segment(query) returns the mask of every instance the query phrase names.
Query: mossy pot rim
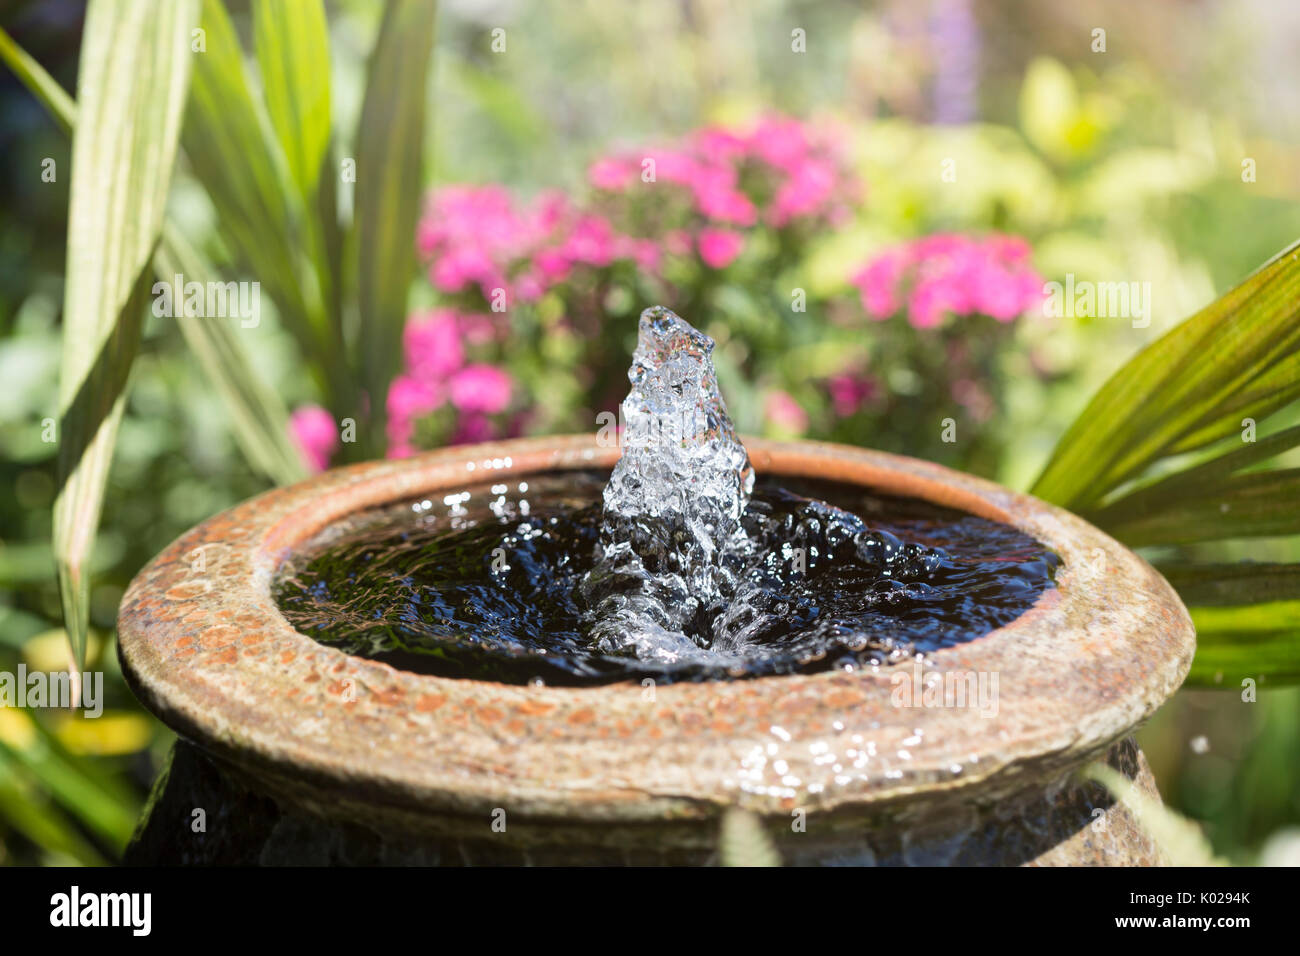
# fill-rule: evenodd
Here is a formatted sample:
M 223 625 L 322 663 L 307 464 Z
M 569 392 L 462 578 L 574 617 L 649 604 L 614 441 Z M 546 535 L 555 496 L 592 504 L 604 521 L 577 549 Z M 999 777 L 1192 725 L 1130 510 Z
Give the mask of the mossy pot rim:
M 709 816 L 734 803 L 769 816 L 798 809 L 854 814 L 946 804 L 969 795 L 988 801 L 1062 777 L 1130 732 L 1178 689 L 1190 666 L 1196 640 L 1190 617 L 1172 589 L 1145 561 L 1078 517 L 1024 494 L 921 460 L 837 444 L 744 439 L 759 475 L 828 479 L 931 502 L 1009 524 L 1036 537 L 1062 558 L 1056 585 L 1010 625 L 928 657 L 922 672 L 997 675 L 997 714 L 966 707 L 897 706 L 901 665 L 870 670 L 659 686 L 649 695 L 639 683 L 580 688 L 516 686 L 415 674 L 339 652 L 293 630 L 270 596 L 274 573 L 286 555 L 346 514 L 472 484 L 551 471 L 612 467 L 620 452 L 581 435 L 487 443 L 335 469 L 242 503 L 187 531 L 140 572 L 123 597 L 118 624 L 122 669 L 138 698 L 173 730 L 240 770 L 327 808 L 332 796 L 409 815 L 479 814 L 501 807 L 529 818 L 632 822 Z

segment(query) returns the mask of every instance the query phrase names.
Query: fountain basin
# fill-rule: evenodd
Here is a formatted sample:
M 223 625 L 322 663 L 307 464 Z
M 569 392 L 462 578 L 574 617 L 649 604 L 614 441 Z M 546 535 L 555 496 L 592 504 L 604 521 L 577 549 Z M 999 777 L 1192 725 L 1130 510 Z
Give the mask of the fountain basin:
M 1121 804 L 1074 776 L 1090 760 L 1105 759 L 1153 797 L 1156 789 L 1130 735 L 1182 683 L 1195 649 L 1192 623 L 1172 589 L 1146 562 L 1079 518 L 1023 494 L 925 462 L 835 444 L 745 441 L 758 474 L 831 480 L 925 501 L 1014 526 L 1049 546 L 1063 560 L 1054 587 L 1010 625 L 926 657 L 919 673 L 912 665 L 652 687 L 629 683 L 585 688 L 517 686 L 409 673 L 321 645 L 291 628 L 270 596 L 273 577 L 283 559 L 332 523 L 362 510 L 494 479 L 557 471 L 613 467 L 620 450 L 577 435 L 457 447 L 409 459 L 344 467 L 243 503 L 184 534 L 136 576 L 119 614 L 119 649 L 124 673 L 140 701 L 182 737 L 127 854 L 132 862 L 690 863 L 715 861 L 719 817 L 735 805 L 762 817 L 787 862 L 1152 864 L 1164 859 Z M 996 709 L 926 703 L 922 686 L 905 701 L 900 673 L 996 677 Z M 193 827 L 195 807 L 205 809 L 205 830 Z

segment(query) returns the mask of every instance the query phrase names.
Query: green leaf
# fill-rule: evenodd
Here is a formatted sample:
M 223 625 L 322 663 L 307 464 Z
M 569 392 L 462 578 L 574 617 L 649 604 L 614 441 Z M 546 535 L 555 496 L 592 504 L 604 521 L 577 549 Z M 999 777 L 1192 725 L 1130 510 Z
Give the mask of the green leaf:
M 1300 445 L 1300 426 L 1293 426 L 1262 439 L 1245 443 L 1240 447 L 1142 486 L 1107 505 L 1093 515 L 1103 514 L 1117 520 L 1134 515 L 1145 514 L 1177 500 L 1214 494 L 1230 476 L 1254 465 L 1264 462 Z
M 287 436 L 287 413 L 278 395 L 256 376 L 245 351 L 227 325 L 218 320 L 206 320 L 180 315 L 177 321 L 186 340 L 214 387 L 221 393 L 232 416 L 234 435 L 250 464 L 279 484 L 292 483 L 306 475 L 299 455 Z M 40 95 L 38 90 L 58 86 L 42 67 L 0 32 L 0 54 L 9 62 L 26 64 L 21 77 L 68 133 L 75 127 L 76 109 L 70 98 L 56 94 Z M 212 270 L 170 224 L 164 224 L 164 239 L 154 258 L 154 271 L 161 280 L 170 281 L 177 271 L 205 284 Z M 44 577 L 40 562 L 17 557 L 13 544 L 0 557 L 0 582 L 19 573 Z M 42 546 L 47 554 L 50 546 Z
M 1237 287 L 1143 350 L 1107 382 L 1061 440 L 1032 491 L 1038 497 L 1075 510 L 1096 507 L 1114 490 L 1139 476 L 1157 460 L 1228 436 L 1212 431 L 1241 416 L 1262 417 L 1300 396 L 1300 365 L 1296 358 L 1300 335 L 1300 243 L 1289 247 Z
M 333 339 L 329 348 L 336 350 L 342 347 L 341 309 L 336 276 L 338 266 L 330 228 L 337 232 L 337 214 L 334 208 L 332 165 L 328 159 L 331 134 L 329 40 L 322 0 L 258 0 L 254 9 L 254 39 L 269 116 L 299 198 L 296 211 L 303 228 L 304 241 L 314 268 L 319 299 L 329 317 Z
M 722 865 L 728 867 L 775 867 L 781 865 L 779 853 L 759 818 L 752 813 L 737 807 L 731 807 L 725 812 L 722 822 L 719 848 Z
M 254 7 L 254 40 L 270 120 L 285 156 L 291 176 L 306 204 L 310 204 L 330 137 L 331 127 L 329 46 L 325 13 L 321 0 L 258 0 Z
M 239 39 L 221 0 L 203 0 L 202 13 L 206 52 L 198 57 L 183 138 L 186 156 L 217 208 L 221 231 L 241 261 L 256 276 L 277 305 L 280 315 L 308 361 L 307 367 L 336 409 L 352 409 L 354 388 L 337 322 L 333 322 L 325 304 L 332 300 L 329 270 L 323 266 L 319 221 L 289 186 L 287 163 L 267 117 L 249 90 Z
M 1179 593 L 1185 604 L 1207 606 L 1245 605 L 1266 602 L 1300 599 L 1300 564 L 1242 562 L 1233 564 L 1162 564 L 1157 569 Z
M 421 206 L 423 145 L 425 136 L 426 84 L 432 58 L 436 5 L 432 0 L 397 0 L 386 7 L 377 42 L 371 56 L 358 136 L 356 203 L 359 308 L 363 333 L 360 339 L 362 379 L 371 407 L 371 435 L 382 435 L 387 387 L 400 367 L 401 338 L 409 289 L 415 274 L 415 230 Z
M 1084 516 L 1129 546 L 1170 545 L 1248 537 L 1266 537 L 1300 533 L 1300 469 L 1285 469 L 1237 475 L 1163 502 L 1145 496 L 1137 506 L 1124 502 L 1124 509 L 1105 509 L 1095 512 L 1085 512 Z
M 0 27 L 0 59 L 4 60 L 28 89 L 37 97 L 65 131 L 70 131 L 75 119 L 75 106 L 70 96 L 33 58 L 18 46 L 4 30 Z
M 280 308 L 289 329 L 309 356 L 320 357 L 324 344 L 299 281 L 299 267 L 291 215 L 274 139 L 248 87 L 239 40 L 221 0 L 202 0 L 201 25 L 205 32 L 205 52 L 196 56 L 192 90 L 182 139 L 188 161 L 217 208 L 221 230 L 242 262 L 257 276 Z
M 124 847 L 132 832 L 138 807 L 130 792 L 100 767 L 67 751 L 39 720 L 31 719 L 30 726 L 35 732 L 30 739 L 22 743 L 0 740 L 0 761 L 10 761 L 22 768 L 38 782 L 41 792 L 49 794 L 66 810 L 90 830 L 105 839 L 118 851 Z
M 234 434 L 247 460 L 258 470 L 279 484 L 288 484 L 307 476 L 300 455 L 288 438 L 288 413 L 278 394 L 257 375 L 229 320 L 223 318 L 187 316 L 181 309 L 175 317 L 187 342 L 206 375 L 222 398 L 230 415 Z M 174 230 L 166 229 L 162 245 L 155 257 L 155 270 L 161 280 L 169 282 L 176 273 L 206 284 L 212 272 L 185 239 Z
M 4 754 L 4 744 L 0 741 L 0 819 L 48 853 L 61 854 L 84 866 L 100 866 L 107 862 L 100 854 L 79 832 L 74 823 L 47 803 L 41 790 L 32 780 L 32 775 L 9 760 Z
M 92 0 L 87 13 L 78 79 L 79 124 L 73 139 L 60 384 L 60 486 L 54 509 L 54 539 L 66 624 L 79 667 L 83 663 L 87 636 L 89 586 L 84 565 L 95 536 L 116 432 L 123 406 L 123 390 L 136 349 L 148 283 L 148 266 L 159 236 L 176 151 L 191 64 L 189 41 L 195 11 L 191 1 L 152 6 L 125 0 Z
M 1300 682 L 1300 600 L 1283 600 L 1244 606 L 1193 607 L 1189 609 L 1197 631 L 1197 652 L 1187 681 L 1191 685 L 1239 689 L 1246 678 L 1271 685 Z

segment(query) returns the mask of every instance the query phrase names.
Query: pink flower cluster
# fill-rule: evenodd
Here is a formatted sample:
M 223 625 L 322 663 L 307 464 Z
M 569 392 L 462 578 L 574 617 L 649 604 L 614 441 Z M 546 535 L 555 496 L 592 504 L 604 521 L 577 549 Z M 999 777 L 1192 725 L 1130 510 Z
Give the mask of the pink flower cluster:
M 872 318 L 883 321 L 906 306 L 909 322 L 918 329 L 939 326 L 947 315 L 984 314 L 1007 323 L 1041 303 L 1044 280 L 1032 267 L 1029 245 L 1019 237 L 1001 235 L 973 238 L 957 234 L 935 234 L 890 248 L 871 261 L 852 281 L 859 289 L 863 307 Z
M 486 302 L 495 304 L 499 295 L 506 295 L 500 306 L 507 307 L 515 300 L 533 302 L 551 287 L 566 280 L 577 266 L 605 267 L 618 260 L 634 260 L 641 269 L 654 272 L 659 267 L 659 246 L 654 242 L 618 234 L 604 216 L 579 209 L 559 192 L 547 192 L 528 204 L 516 202 L 502 186 L 449 186 L 433 191 L 417 232 L 417 248 L 427 263 L 429 279 L 438 291 L 455 294 L 477 286 Z
M 664 257 L 696 254 L 708 269 L 725 269 L 742 254 L 746 230 L 761 223 L 777 229 L 801 222 L 830 223 L 844 219 L 857 196 L 856 181 L 847 171 L 832 130 L 813 127 L 786 117 L 765 117 L 743 128 L 707 127 L 668 147 L 622 152 L 597 160 L 587 172 L 596 194 L 581 203 L 553 190 L 529 202 L 520 202 L 501 186 L 448 186 L 433 191 L 417 233 L 417 245 L 434 288 L 449 295 L 476 289 L 495 307 L 534 301 L 582 268 L 604 268 L 622 260 L 645 272 L 658 274 Z M 634 212 L 640 202 L 652 204 L 649 217 Z
M 858 193 L 857 182 L 847 169 L 834 128 L 818 127 L 786 117 L 769 115 L 741 127 L 709 126 L 696 131 L 679 144 L 643 150 L 628 150 L 599 160 L 588 169 L 588 181 L 599 190 L 622 194 L 646 185 L 652 171 L 654 184 L 665 182 L 682 188 L 689 196 L 698 215 L 714 229 L 754 227 L 761 218 L 771 227 L 782 228 L 800 219 L 819 219 L 835 222 L 845 218 Z
M 509 374 L 494 365 L 467 362 L 466 345 L 478 344 L 494 335 L 490 319 L 484 316 L 458 314 L 450 309 L 437 309 L 409 317 L 403 336 L 404 370 L 391 383 L 387 397 L 387 421 L 388 457 L 407 457 L 415 452 L 413 441 L 416 420 L 449 404 L 457 414 L 456 429 L 448 444 L 477 442 L 493 437 L 494 429 L 490 417 L 505 411 L 510 402 L 513 384 Z

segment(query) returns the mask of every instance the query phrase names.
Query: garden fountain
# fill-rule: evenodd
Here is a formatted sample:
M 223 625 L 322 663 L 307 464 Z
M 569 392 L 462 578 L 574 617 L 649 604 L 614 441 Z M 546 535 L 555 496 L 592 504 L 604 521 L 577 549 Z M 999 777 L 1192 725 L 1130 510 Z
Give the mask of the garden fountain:
M 187 532 L 141 572 L 125 595 L 118 623 L 123 670 L 140 699 L 181 736 L 127 855 L 133 862 L 436 863 L 696 863 L 717 860 L 718 817 L 731 806 L 759 816 L 787 863 L 1160 864 L 1164 855 L 1124 807 L 1076 771 L 1102 759 L 1153 799 L 1159 795 L 1130 733 L 1182 683 L 1195 648 L 1191 621 L 1172 590 L 1148 564 L 1078 518 L 1029 497 L 926 462 L 837 445 L 737 439 L 714 379 L 709 339 L 663 308 L 644 312 L 619 443 L 570 436 L 479 445 L 334 470 L 237 506 Z

